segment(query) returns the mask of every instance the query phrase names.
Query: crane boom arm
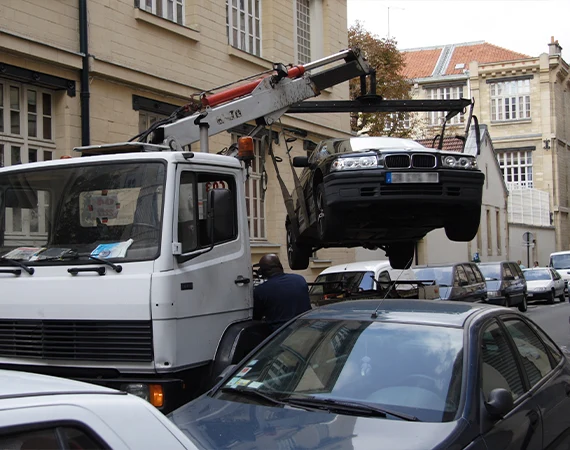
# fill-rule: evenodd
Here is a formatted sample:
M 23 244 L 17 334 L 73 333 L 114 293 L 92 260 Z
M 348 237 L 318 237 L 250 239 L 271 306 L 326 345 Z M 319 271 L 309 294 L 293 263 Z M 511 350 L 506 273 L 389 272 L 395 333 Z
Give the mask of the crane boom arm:
M 356 77 L 369 74 L 373 71 L 358 49 L 348 49 L 338 53 L 304 65 L 294 67 L 287 70 L 280 64 L 274 64 L 274 73 L 240 86 L 231 88 L 216 94 L 202 96 L 202 109 L 194 114 L 160 126 L 157 131 L 158 140 L 176 150 L 181 149 L 185 146 L 200 141 L 201 151 L 208 151 L 208 137 L 237 126 L 255 120 L 258 125 L 269 125 L 286 113 L 290 106 L 319 95 L 321 90 L 344 82 Z M 340 62 L 333 67 L 326 68 L 312 76 L 308 71 Z

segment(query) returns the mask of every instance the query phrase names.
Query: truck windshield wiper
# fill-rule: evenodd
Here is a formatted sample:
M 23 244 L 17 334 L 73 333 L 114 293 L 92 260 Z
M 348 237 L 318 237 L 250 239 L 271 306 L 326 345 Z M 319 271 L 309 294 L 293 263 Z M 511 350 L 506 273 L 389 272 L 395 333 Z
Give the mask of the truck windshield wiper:
M 363 415 L 375 417 L 381 417 L 385 418 L 389 415 L 399 418 L 406 421 L 420 421 L 417 417 L 403 413 L 390 410 L 366 403 L 354 401 L 345 401 L 326 398 L 306 397 L 307 398 L 295 397 L 291 397 L 283 400 L 292 405 L 304 406 L 308 407 L 319 408 L 329 411 L 337 411 L 345 414 L 358 415 Z
M 39 260 L 41 262 L 45 261 L 68 260 L 77 260 L 83 257 L 87 258 L 110 267 L 118 273 L 122 272 L 122 266 L 112 263 L 109 261 L 93 256 L 89 254 L 80 254 L 76 252 L 69 252 L 64 255 L 46 258 Z
M 33 275 L 35 271 L 35 269 L 18 260 L 8 258 L 4 257 L 0 257 L 0 261 L 7 263 L 6 265 L 16 266 L 20 267 L 26 271 L 29 275 Z

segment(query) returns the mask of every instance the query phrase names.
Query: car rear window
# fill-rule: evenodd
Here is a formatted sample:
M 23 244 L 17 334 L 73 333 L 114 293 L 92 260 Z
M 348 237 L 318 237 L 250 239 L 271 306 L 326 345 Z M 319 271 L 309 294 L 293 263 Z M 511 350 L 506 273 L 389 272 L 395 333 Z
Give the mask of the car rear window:
M 486 279 L 492 279 L 499 280 L 502 278 L 501 275 L 501 265 L 499 264 L 486 264 L 484 265 L 480 265 L 479 268 L 482 273 Z

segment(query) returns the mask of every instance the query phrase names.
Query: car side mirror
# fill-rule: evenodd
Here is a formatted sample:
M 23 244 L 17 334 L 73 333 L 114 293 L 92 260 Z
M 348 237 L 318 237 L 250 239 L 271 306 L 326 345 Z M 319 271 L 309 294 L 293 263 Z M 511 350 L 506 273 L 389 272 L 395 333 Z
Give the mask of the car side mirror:
M 502 418 L 507 414 L 513 409 L 514 401 L 513 397 L 511 392 L 503 388 L 496 388 L 491 391 L 489 395 L 489 400 L 485 403 L 485 407 L 491 419 L 498 420 Z
M 293 158 L 293 166 L 296 167 L 302 168 L 307 167 L 309 167 L 308 157 L 304 156 L 297 156 Z
M 208 201 L 207 214 L 207 223 L 208 237 L 211 243 L 229 240 L 234 236 L 234 204 L 231 191 L 227 189 L 213 189 L 208 192 L 207 203 Z

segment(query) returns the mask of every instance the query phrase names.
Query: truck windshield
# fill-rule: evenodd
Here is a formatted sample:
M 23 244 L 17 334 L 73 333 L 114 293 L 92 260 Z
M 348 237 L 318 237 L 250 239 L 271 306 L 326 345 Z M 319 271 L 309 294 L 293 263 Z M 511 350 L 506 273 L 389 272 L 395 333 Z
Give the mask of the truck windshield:
M 551 255 L 551 262 L 550 264 L 553 268 L 558 269 L 570 269 L 570 253 L 567 254 Z
M 89 260 L 89 256 L 125 260 L 138 260 L 153 259 L 158 256 L 161 232 L 163 193 L 165 181 L 165 164 L 159 161 L 128 163 L 72 165 L 39 170 L 23 170 L 0 173 L 0 257 L 29 262 L 52 263 L 70 258 Z

